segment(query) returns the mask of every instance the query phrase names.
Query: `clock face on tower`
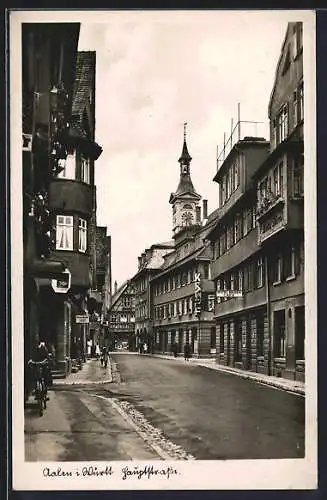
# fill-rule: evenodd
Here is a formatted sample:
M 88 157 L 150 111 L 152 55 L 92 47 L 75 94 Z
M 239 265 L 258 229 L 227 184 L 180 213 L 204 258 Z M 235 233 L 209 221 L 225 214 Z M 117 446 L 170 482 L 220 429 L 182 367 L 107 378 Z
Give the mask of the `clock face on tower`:
M 188 212 L 183 212 L 182 217 L 182 221 L 183 225 L 188 226 L 193 224 L 193 216 L 192 212 L 186 211 Z

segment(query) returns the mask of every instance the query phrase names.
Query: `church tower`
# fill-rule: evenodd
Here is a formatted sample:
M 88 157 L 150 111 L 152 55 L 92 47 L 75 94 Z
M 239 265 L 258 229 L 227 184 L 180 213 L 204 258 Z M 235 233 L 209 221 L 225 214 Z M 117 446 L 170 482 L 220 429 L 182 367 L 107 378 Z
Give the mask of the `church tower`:
M 179 159 L 180 167 L 180 178 L 176 193 L 171 193 L 169 201 L 173 209 L 173 236 L 175 237 L 178 233 L 186 228 L 201 223 L 197 220 L 196 209 L 201 198 L 201 196 L 196 192 L 191 179 L 190 172 L 190 165 L 192 158 L 188 151 L 186 140 L 186 122 L 184 125 L 184 137 L 182 153 Z

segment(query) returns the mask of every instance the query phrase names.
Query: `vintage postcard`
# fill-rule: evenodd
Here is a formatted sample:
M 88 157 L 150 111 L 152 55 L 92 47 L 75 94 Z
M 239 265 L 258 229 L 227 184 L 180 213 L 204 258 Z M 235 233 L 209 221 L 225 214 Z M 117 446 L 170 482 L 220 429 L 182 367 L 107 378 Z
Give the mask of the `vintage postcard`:
M 315 11 L 292 10 L 106 11 L 16 11 L 10 13 L 10 133 L 12 342 L 12 458 L 14 490 L 144 490 L 317 489 L 316 131 Z

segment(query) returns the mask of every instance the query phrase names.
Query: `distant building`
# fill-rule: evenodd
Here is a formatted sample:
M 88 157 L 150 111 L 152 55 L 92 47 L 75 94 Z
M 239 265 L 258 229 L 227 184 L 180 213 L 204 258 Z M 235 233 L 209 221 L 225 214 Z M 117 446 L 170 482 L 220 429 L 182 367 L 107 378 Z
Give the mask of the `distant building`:
M 106 313 L 110 306 L 112 290 L 111 289 L 111 236 L 107 234 L 107 226 L 96 226 L 95 231 L 96 254 L 95 267 L 95 275 L 94 288 L 88 292 L 88 307 L 90 324 L 89 327 L 89 337 L 94 344 L 99 343 L 101 346 L 104 342 L 104 329 L 103 324 Z
M 105 320 L 105 342 L 109 349 L 113 350 L 120 346 L 124 343 L 129 346 L 130 350 L 135 349 L 135 337 L 134 333 L 135 329 L 135 291 L 130 281 L 126 281 L 117 289 L 117 282 L 115 282 L 115 288 Z
M 203 217 L 201 221 L 201 208 L 199 204 L 201 197 L 196 191 L 191 180 L 190 169 L 191 158 L 189 154 L 184 133 L 184 139 L 181 157 L 179 158 L 180 168 L 180 179 L 176 192 L 171 194 L 169 201 L 172 205 L 173 217 L 173 236 L 175 243 L 174 249 L 163 257 L 164 262 L 159 272 L 152 278 L 150 282 L 154 340 L 154 348 L 156 352 L 172 352 L 172 345 L 176 344 L 178 353 L 183 353 L 184 343 L 189 343 L 193 354 L 197 356 L 206 356 L 214 353 L 216 339 L 213 315 L 214 305 L 214 286 L 210 278 L 210 262 L 212 254 L 211 247 L 205 241 L 207 226 L 202 227 L 207 221 L 207 201 L 203 200 Z
M 146 342 L 152 349 L 154 338 L 152 324 L 152 305 L 150 289 L 150 281 L 153 276 L 160 271 L 160 268 L 163 264 L 163 257 L 174 248 L 174 241 L 154 244 L 149 248 L 145 250 L 138 258 L 138 270 L 134 277 L 130 280 L 135 292 L 135 348 L 137 349 L 140 344 Z

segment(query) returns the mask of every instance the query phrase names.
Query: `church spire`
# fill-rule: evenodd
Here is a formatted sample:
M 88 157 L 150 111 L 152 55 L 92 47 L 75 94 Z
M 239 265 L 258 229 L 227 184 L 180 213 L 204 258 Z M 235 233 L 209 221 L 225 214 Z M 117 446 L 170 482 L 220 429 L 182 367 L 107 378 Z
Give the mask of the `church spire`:
M 185 122 L 184 125 L 184 137 L 183 144 L 182 153 L 178 161 L 179 161 L 181 169 L 181 174 L 189 174 L 190 172 L 189 166 L 192 159 L 188 151 L 186 140 L 186 132 L 187 122 Z

